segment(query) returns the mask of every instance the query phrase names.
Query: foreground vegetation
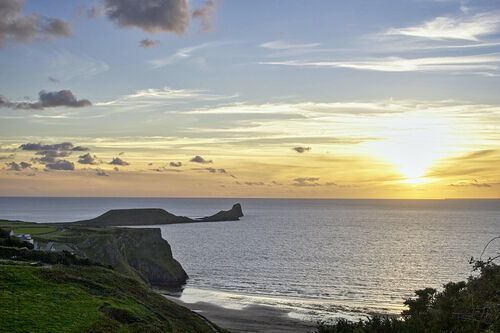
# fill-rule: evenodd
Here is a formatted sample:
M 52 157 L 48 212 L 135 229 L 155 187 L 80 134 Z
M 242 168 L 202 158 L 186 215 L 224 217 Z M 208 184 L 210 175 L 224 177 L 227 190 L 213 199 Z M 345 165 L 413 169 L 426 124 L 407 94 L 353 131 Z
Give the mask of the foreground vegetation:
M 114 270 L 109 266 L 83 258 L 66 251 L 58 252 L 50 252 L 28 249 L 29 244 L 9 235 L 8 230 L 0 228 L 0 332 L 168 332 L 226 332 L 193 312 L 172 302 L 154 291 L 144 282 L 131 276 L 124 275 Z
M 51 268 L 44 268 L 15 265 L 0 265 L 0 328 L 0 332 L 214 332 L 208 323 L 187 309 L 176 304 L 156 293 L 143 283 L 106 268 L 95 266 L 72 266 L 58 265 Z M 225 331 L 219 328 L 220 333 Z
M 443 291 L 437 292 L 433 287 L 415 291 L 416 297 L 406 300 L 405 305 L 409 308 L 402 312 L 402 318 L 374 317 L 366 321 L 352 322 L 341 320 L 333 325 L 320 325 L 317 333 L 435 333 L 442 332 L 465 333 L 481 332 L 490 333 L 500 332 L 500 267 L 490 261 L 486 263 L 479 261 L 474 263 L 476 269 L 481 273 L 477 276 L 470 277 L 467 282 L 449 283 L 445 285 Z

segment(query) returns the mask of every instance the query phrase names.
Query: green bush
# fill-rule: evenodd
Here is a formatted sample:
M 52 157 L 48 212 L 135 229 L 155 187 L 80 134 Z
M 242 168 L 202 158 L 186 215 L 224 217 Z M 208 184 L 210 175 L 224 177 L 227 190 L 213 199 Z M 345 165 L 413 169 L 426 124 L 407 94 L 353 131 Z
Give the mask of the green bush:
M 416 297 L 408 299 L 404 302 L 408 309 L 403 311 L 401 318 L 375 317 L 365 321 L 351 322 L 342 319 L 332 325 L 319 325 L 317 333 L 404 333 L 446 332 L 461 333 L 488 332 L 500 332 L 500 267 L 490 261 L 486 262 L 476 261 L 475 268 L 480 270 L 480 274 L 476 277 L 470 277 L 467 282 L 449 283 L 445 285 L 443 291 L 439 292 L 432 288 L 426 288 L 415 292 Z

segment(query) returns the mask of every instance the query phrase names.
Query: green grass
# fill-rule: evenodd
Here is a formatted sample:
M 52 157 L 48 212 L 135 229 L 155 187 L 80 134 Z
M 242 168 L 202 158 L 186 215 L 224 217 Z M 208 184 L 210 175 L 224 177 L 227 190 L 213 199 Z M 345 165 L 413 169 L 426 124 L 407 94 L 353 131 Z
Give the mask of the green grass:
M 19 266 L 0 265 L 0 332 L 168 332 L 213 332 L 206 323 L 186 308 L 179 306 L 153 291 L 143 283 L 108 269 L 97 267 L 79 267 L 55 266 L 51 268 L 39 268 Z
M 13 229 L 14 233 L 19 234 L 32 234 L 32 235 L 49 233 L 54 232 L 58 229 L 54 227 L 22 227 L 24 228 L 19 228 Z
M 10 226 L 14 227 L 25 226 L 29 226 L 36 225 L 35 223 L 29 222 L 16 221 L 6 220 L 0 220 L 0 226 Z

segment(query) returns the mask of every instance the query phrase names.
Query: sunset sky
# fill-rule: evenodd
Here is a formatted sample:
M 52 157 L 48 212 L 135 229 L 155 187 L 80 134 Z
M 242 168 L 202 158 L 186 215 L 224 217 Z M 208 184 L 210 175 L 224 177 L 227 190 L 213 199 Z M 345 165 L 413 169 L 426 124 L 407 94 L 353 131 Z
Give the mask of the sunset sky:
M 410 0 L 359 1 L 261 0 L 250 1 L 126 0 L 1 0 L 0 9 L 0 196 L 141 196 L 180 197 L 425 198 L 500 198 L 500 3 L 496 1 Z

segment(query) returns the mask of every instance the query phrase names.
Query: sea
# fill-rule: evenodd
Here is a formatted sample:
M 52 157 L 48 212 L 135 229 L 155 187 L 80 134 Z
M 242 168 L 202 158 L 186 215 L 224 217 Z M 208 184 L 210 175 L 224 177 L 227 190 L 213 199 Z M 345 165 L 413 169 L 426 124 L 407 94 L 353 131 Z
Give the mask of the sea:
M 479 258 L 487 242 L 500 234 L 500 200 L 366 200 L 336 199 L 154 198 L 96 198 L 0 197 L 0 218 L 48 223 L 72 221 L 96 217 L 110 209 L 129 208 L 162 208 L 174 214 L 192 217 L 208 216 L 220 210 L 228 210 L 235 203 L 241 203 L 245 215 L 240 221 L 153 226 L 161 229 L 162 235 L 170 244 L 175 258 L 180 262 L 190 277 L 186 286 L 177 295 L 183 302 L 192 303 L 202 301 L 233 309 L 242 309 L 250 305 L 259 305 L 282 309 L 291 317 L 315 322 L 319 320 L 327 321 L 343 318 L 357 320 L 371 314 L 398 315 L 404 308 L 404 300 L 414 295 L 415 290 L 427 287 L 441 288 L 446 282 L 465 280 L 474 273 L 469 262 L 470 257 Z M 487 248 L 482 258 L 497 255 L 500 251 L 500 242 L 492 242 Z

